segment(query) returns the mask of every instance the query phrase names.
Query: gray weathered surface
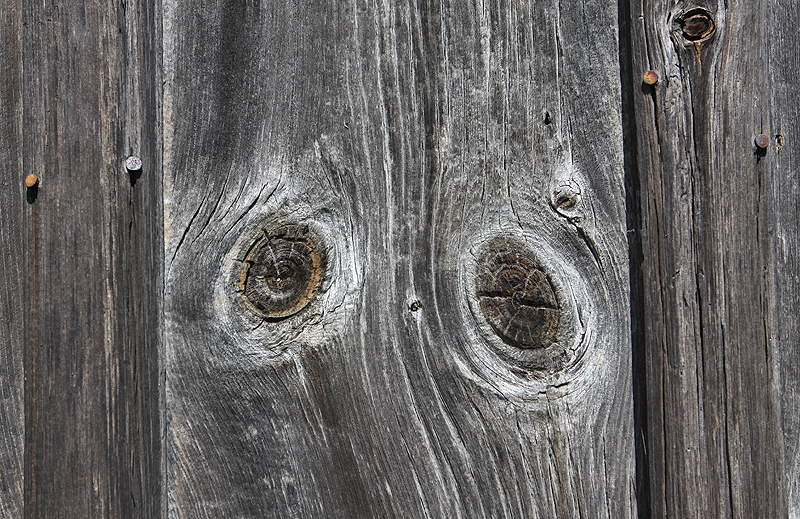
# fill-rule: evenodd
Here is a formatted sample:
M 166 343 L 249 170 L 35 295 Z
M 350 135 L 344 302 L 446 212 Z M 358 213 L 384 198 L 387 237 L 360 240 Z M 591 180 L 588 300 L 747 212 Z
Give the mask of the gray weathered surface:
M 774 356 L 771 360 L 771 391 L 780 393 L 782 408 L 778 427 L 782 428 L 783 436 L 775 444 L 784 446 L 783 469 L 778 475 L 783 478 L 780 487 L 785 493 L 789 518 L 800 518 L 800 347 L 800 257 L 800 176 L 800 89 L 796 88 L 800 72 L 800 6 L 797 2 L 784 0 L 770 4 L 769 8 L 758 13 L 763 19 L 763 39 L 766 44 L 759 52 L 760 60 L 753 66 L 769 82 L 762 88 L 768 88 L 761 94 L 771 100 L 765 113 L 764 132 L 769 135 L 772 142 L 763 178 L 766 219 L 769 239 L 765 256 L 769 302 L 766 322 L 770 349 Z
M 23 470 L 24 456 L 23 347 L 25 338 L 24 315 L 26 304 L 25 292 L 28 258 L 22 245 L 23 220 L 25 213 L 25 188 L 22 176 L 22 138 L 21 95 L 22 73 L 21 61 L 22 1 L 6 1 L 0 11 L 0 114 L 0 187 L 0 518 L 16 518 L 21 516 L 23 508 Z
M 705 41 L 686 41 L 679 21 L 694 4 L 632 1 L 631 18 L 632 82 L 623 88 L 637 88 L 634 97 L 642 226 L 644 333 L 647 349 L 647 405 L 648 423 L 647 462 L 650 468 L 650 503 L 654 517 L 785 517 L 787 488 L 791 500 L 797 502 L 798 360 L 797 224 L 798 166 L 798 95 L 795 86 L 798 70 L 798 2 L 713 2 L 705 4 L 717 28 Z M 650 68 L 662 78 L 656 87 L 641 85 L 641 76 Z M 772 142 L 766 151 L 757 151 L 753 138 L 764 132 Z M 784 473 L 784 442 L 787 465 Z
M 166 345 L 170 517 L 627 517 L 635 515 L 628 289 L 615 2 L 328 2 L 286 3 L 242 1 L 220 3 L 171 0 L 165 4 L 165 145 Z M 495 352 L 506 348 L 475 308 L 475 256 L 482 244 L 500 234 L 527 243 L 555 284 L 564 312 L 559 331 L 569 359 L 562 370 L 528 371 Z M 329 271 L 322 291 L 306 309 L 282 321 L 264 322 L 250 314 L 234 291 L 242 254 L 261 225 L 294 221 L 308 224 L 329 247 Z M 564 186 L 581 191 L 579 204 L 556 212 L 553 194 Z
M 160 7 L 157 2 L 76 1 L 62 2 L 22 0 L 21 11 L 22 101 L 14 109 L 23 119 L 22 163 L 13 160 L 6 194 L 15 198 L 3 210 L 3 250 L 18 247 L 22 267 L 4 269 L 5 287 L 25 286 L 14 302 L 25 329 L 25 446 L 24 517 L 158 517 L 161 510 L 161 427 L 158 371 L 162 291 L 162 212 L 160 100 Z M 35 201 L 26 204 L 22 178 L 32 172 L 42 180 Z M 129 154 L 141 156 L 144 166 L 140 177 L 130 176 L 123 165 Z M 12 329 L 12 342 L 19 333 Z

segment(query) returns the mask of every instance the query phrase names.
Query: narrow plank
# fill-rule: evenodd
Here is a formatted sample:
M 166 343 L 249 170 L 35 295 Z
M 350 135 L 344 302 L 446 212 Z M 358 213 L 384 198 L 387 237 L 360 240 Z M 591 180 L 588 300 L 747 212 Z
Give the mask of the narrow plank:
M 301 5 L 252 0 L 219 3 L 165 2 L 165 272 L 167 449 L 170 517 L 630 517 L 635 515 L 629 304 L 616 2 L 498 1 L 489 2 L 313 1 Z M 553 283 L 562 309 L 556 350 L 522 352 L 499 338 L 481 313 L 475 278 L 482 247 L 499 235 L 534 255 Z M 262 320 L 244 304 L 239 285 L 243 262 L 262 229 L 275 240 L 277 226 L 289 223 L 306 225 L 328 257 L 324 283 L 308 305 L 290 317 Z
M 797 174 L 800 169 L 800 148 L 797 143 L 800 132 L 800 93 L 790 85 L 800 72 L 800 6 L 790 1 L 779 1 L 763 7 L 766 45 L 758 57 L 759 63 L 765 66 L 768 82 L 766 97 L 771 100 L 761 131 L 769 136 L 770 148 L 765 157 L 766 163 L 763 171 L 764 195 L 763 202 L 769 243 L 765 256 L 768 298 L 766 327 L 771 364 L 770 389 L 782 405 L 781 412 L 782 442 L 785 447 L 782 470 L 778 472 L 786 498 L 789 518 L 800 518 L 800 353 L 797 346 L 800 335 L 800 264 L 796 251 L 800 250 L 800 206 L 800 181 Z
M 22 167 L 22 63 L 21 59 L 22 37 L 22 1 L 14 0 L 5 3 L 0 11 L 0 48 L 4 49 L 0 57 L 0 162 L 4 166 L 0 171 L 0 244 L 0 347 L 0 518 L 21 518 L 23 509 L 24 414 L 23 389 L 24 381 L 23 362 L 27 264 L 28 258 L 22 245 L 26 197 Z
M 776 20 L 768 3 L 744 1 L 666 4 L 644 0 L 630 3 L 632 80 L 625 88 L 635 89 L 634 99 L 641 215 L 643 298 L 647 372 L 646 378 L 648 431 L 646 451 L 650 474 L 650 511 L 654 517 L 786 517 L 785 489 L 782 484 L 783 443 L 781 417 L 779 353 L 794 347 L 796 323 L 796 299 L 776 296 L 775 286 L 793 277 L 793 266 L 776 257 L 782 239 L 794 233 L 794 226 L 777 233 L 777 227 L 795 214 L 793 207 L 785 214 L 775 207 L 775 191 L 789 179 L 784 150 L 774 146 L 761 151 L 753 141 L 758 134 L 774 135 L 783 107 L 769 95 L 777 85 L 768 71 L 774 30 L 788 20 Z M 641 82 L 644 72 L 654 70 L 660 79 L 654 87 Z
M 36 201 L 25 206 L 21 226 L 26 257 L 25 384 L 25 517 L 158 517 L 161 513 L 161 428 L 158 382 L 161 323 L 162 221 L 160 158 L 160 5 L 147 1 L 60 2 L 24 0 L 23 5 L 23 172 L 36 174 L 40 180 Z M 124 164 L 130 154 L 142 158 L 141 171 L 130 174 Z

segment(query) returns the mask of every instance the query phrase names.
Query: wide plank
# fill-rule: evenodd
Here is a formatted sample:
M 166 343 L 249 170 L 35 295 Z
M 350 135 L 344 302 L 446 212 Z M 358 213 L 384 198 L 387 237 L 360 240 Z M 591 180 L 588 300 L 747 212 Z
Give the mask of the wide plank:
M 168 0 L 165 5 L 165 343 L 169 517 L 633 517 L 636 513 L 627 248 L 616 2 L 496 1 L 491 2 L 309 1 L 298 5 L 255 0 L 203 3 Z M 520 277 L 537 282 L 512 296 L 507 287 Z

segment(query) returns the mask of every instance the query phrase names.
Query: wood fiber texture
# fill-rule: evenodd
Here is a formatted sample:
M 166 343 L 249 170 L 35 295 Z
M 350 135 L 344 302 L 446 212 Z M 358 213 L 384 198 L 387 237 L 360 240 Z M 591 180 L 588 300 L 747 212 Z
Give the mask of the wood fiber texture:
M 0 518 L 21 518 L 23 509 L 24 437 L 24 382 L 23 357 L 25 336 L 24 315 L 26 304 L 27 253 L 22 245 L 25 208 L 25 187 L 22 175 L 22 69 L 21 64 L 22 42 L 22 0 L 12 0 L 4 4 L 0 11 L 0 89 L 0 164 L 4 164 L 0 171 L 0 478 Z
M 161 432 L 159 382 L 159 354 L 162 329 L 163 232 L 160 107 L 160 4 L 146 1 L 84 1 L 62 2 L 25 0 L 10 4 L 22 10 L 17 49 L 1 58 L 21 60 L 15 75 L 4 75 L 3 81 L 19 84 L 13 106 L 4 105 L 14 90 L 3 90 L 3 109 L 21 116 L 22 155 L 4 163 L 3 258 L 11 256 L 17 265 L 4 265 L 3 276 L 18 313 L 3 323 L 23 323 L 11 331 L 11 353 L 18 356 L 19 330 L 24 329 L 25 404 L 24 517 L 159 517 L 162 506 Z M 128 155 L 140 156 L 144 165 L 139 174 L 129 174 L 124 165 Z M 36 196 L 26 190 L 22 180 L 31 172 L 40 178 Z M 23 517 L 16 491 L 8 517 Z M 0 13 L 13 13 L 5 3 Z M 4 118 L 3 139 L 8 135 Z
M 794 85 L 799 71 L 797 27 L 800 19 L 797 1 L 700 3 L 639 1 L 631 2 L 629 51 L 632 59 L 628 89 L 638 143 L 634 141 L 641 215 L 641 265 L 631 265 L 643 275 L 642 293 L 633 297 L 634 308 L 641 304 L 646 348 L 646 405 L 639 407 L 647 418 L 647 455 L 640 460 L 649 465 L 649 498 L 652 517 L 786 517 L 787 497 L 794 517 L 798 516 L 798 363 L 797 344 L 799 317 L 797 244 L 798 240 L 798 93 Z M 716 30 L 704 39 L 694 40 L 695 25 L 684 21 L 694 14 L 710 17 Z M 656 71 L 660 81 L 653 87 L 641 83 L 642 73 Z M 767 135 L 770 147 L 761 150 L 754 143 L 759 134 Z
M 164 3 L 165 125 L 165 343 L 169 517 L 630 517 L 636 514 L 625 198 L 615 2 L 500 1 L 284 2 L 245 0 L 197 2 L 171 0 Z M 562 351 L 541 369 L 531 369 L 526 354 L 499 339 L 481 312 L 474 280 L 481 248 L 498 236 L 517 242 L 534 256 L 554 286 L 562 312 L 557 331 Z M 244 256 L 263 228 L 292 223 L 308 225 L 327 246 L 327 271 L 320 291 L 306 308 L 281 320 L 265 321 L 247 309 L 237 289 Z M 557 193 L 572 192 L 569 204 Z

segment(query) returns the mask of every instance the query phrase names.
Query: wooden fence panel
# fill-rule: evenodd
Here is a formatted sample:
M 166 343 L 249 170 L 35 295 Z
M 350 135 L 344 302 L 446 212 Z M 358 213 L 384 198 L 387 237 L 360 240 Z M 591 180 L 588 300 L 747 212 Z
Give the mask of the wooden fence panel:
M 21 100 L 10 107 L 22 120 L 21 164 L 12 160 L 14 199 L 3 236 L 8 246 L 21 248 L 13 259 L 21 262 L 3 272 L 8 287 L 23 286 L 15 301 L 24 327 L 25 404 L 24 517 L 158 517 L 162 510 L 160 433 L 159 354 L 162 328 L 162 214 L 160 99 L 160 4 L 149 1 L 85 1 L 63 2 L 22 0 L 21 5 L 21 47 L 16 51 L 23 65 L 21 78 L 4 76 L 4 81 L 21 81 Z M 137 155 L 144 165 L 137 171 L 126 170 L 126 157 Z M 28 174 L 36 174 L 39 183 L 26 192 L 20 183 Z
M 21 516 L 23 509 L 24 437 L 24 387 L 23 355 L 25 340 L 26 282 L 28 258 L 24 245 L 25 195 L 22 173 L 22 69 L 21 65 L 22 29 L 22 1 L 7 1 L 0 10 L 0 130 L 0 196 L 0 504 L 0 518 L 15 518 Z
M 765 26 L 752 63 L 752 73 L 766 78 L 765 90 L 757 94 L 770 101 L 760 131 L 769 136 L 770 144 L 762 179 L 768 241 L 765 253 L 767 284 L 767 331 L 770 359 L 770 391 L 777 393 L 781 405 L 778 426 L 782 433 L 775 441 L 777 457 L 781 455 L 779 448 L 783 446 L 783 470 L 779 470 L 780 491 L 784 492 L 789 518 L 800 518 L 800 347 L 800 159 L 800 90 L 795 86 L 800 73 L 800 6 L 796 1 L 783 0 L 762 6 L 759 12 Z
M 655 517 L 785 517 L 787 482 L 796 481 L 795 468 L 784 474 L 784 436 L 781 422 L 786 423 L 787 459 L 797 450 L 797 418 L 781 412 L 782 403 L 796 409 L 798 296 L 792 288 L 797 280 L 797 149 L 791 136 L 797 134 L 797 92 L 789 83 L 798 73 L 797 2 L 659 2 L 644 0 L 630 3 L 631 87 L 637 91 L 629 97 L 635 110 L 636 154 L 638 165 L 632 185 L 640 187 L 643 292 L 634 305 L 642 303 L 646 365 L 647 456 L 651 510 Z M 648 69 L 660 76 L 657 84 L 649 85 L 641 80 Z
M 165 1 L 165 282 L 169 505 L 170 517 L 629 517 L 635 514 L 629 305 L 616 2 L 499 1 L 491 2 L 280 2 L 251 0 L 205 2 Z

